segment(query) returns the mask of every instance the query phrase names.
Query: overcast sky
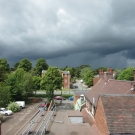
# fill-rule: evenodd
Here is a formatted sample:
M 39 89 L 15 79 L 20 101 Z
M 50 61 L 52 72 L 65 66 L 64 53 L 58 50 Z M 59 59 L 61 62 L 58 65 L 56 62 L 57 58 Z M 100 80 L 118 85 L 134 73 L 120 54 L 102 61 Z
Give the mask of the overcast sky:
M 6 58 L 9 63 L 11 67 L 17 62 L 24 58 L 28 58 L 32 62 L 34 67 L 37 59 L 41 58 L 45 58 L 46 62 L 51 66 L 63 67 L 67 66 L 72 67 L 76 67 L 84 64 L 88 64 L 94 69 L 102 66 L 105 67 L 119 68 L 123 68 L 131 66 L 135 66 L 135 0 L 0 0 L 0 58 Z

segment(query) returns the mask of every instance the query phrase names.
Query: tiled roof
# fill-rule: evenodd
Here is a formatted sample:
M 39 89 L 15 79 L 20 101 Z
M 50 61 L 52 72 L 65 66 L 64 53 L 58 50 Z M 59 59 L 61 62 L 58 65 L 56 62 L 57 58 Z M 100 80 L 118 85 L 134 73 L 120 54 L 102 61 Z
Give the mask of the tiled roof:
M 83 120 L 85 123 L 89 123 L 90 126 L 94 125 L 95 123 L 94 119 L 91 118 L 89 114 L 88 116 L 88 112 L 87 114 L 85 107 L 83 110 L 82 108 L 81 114 L 82 112 Z
M 131 133 L 135 133 L 135 95 L 127 95 L 117 94 L 119 95 L 113 94 L 115 95 L 109 94 L 111 95 L 107 94 L 109 95 L 101 95 L 101 99 L 103 106 L 103 107 L 105 114 L 107 124 L 108 128 L 109 134 Z
M 105 79 L 101 78 L 97 83 L 96 85 L 95 83 L 95 87 L 94 85 L 89 92 L 85 94 L 86 98 L 87 99 L 96 106 L 97 106 L 97 104 L 98 98 L 100 94 L 130 94 L 132 85 L 131 86 L 132 81 L 122 81 L 113 79 L 109 79 L 107 82 Z M 93 96 L 94 98 L 94 104 L 93 101 Z

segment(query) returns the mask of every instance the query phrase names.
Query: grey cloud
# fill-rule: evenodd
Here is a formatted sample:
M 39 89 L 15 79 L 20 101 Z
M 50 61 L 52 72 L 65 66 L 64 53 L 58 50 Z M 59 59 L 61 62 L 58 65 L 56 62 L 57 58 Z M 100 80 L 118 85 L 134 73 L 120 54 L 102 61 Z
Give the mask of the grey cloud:
M 20 1 L 16 0 L 10 1 L 6 0 L 2 0 L 0 3 L 0 57 L 4 57 L 8 59 L 10 64 L 13 66 L 14 63 L 26 57 L 31 60 L 34 64 L 37 59 L 42 57 L 46 59 L 50 65 L 61 66 L 69 65 L 70 66 L 77 66 L 83 64 L 89 64 L 93 67 L 105 66 L 118 67 L 123 67 L 130 66 L 132 59 L 135 57 L 133 52 L 135 43 L 134 34 L 135 36 L 135 8 L 134 10 L 135 4 L 134 0 L 123 0 L 115 1 L 111 0 L 109 1 L 105 0 L 101 1 L 95 0 L 96 1 L 90 0 L 83 1 L 73 0 L 67 0 L 63 1 L 59 0 L 58 1 L 46 0 L 35 1 L 27 0 Z M 115 61 L 117 55 L 119 61 Z M 125 61 L 120 64 L 119 60 L 120 61 Z

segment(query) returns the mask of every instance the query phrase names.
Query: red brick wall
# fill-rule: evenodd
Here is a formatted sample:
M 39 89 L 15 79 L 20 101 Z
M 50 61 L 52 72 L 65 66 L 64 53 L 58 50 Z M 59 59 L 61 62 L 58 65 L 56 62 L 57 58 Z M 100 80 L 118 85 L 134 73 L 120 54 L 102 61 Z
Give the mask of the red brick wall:
M 108 131 L 105 117 L 103 108 L 102 103 L 100 98 L 99 98 L 96 112 L 95 117 L 95 119 L 96 125 L 101 134 L 102 135 L 108 135 Z
M 63 78 L 64 88 L 65 88 L 69 89 L 70 87 L 70 75 L 66 74 L 63 74 Z

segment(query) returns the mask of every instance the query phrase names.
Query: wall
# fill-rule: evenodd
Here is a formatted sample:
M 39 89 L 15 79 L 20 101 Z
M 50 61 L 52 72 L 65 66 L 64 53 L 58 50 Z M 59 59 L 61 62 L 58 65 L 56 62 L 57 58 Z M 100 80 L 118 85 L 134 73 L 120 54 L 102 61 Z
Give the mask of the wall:
M 80 98 L 80 95 L 75 95 L 74 98 L 73 104 L 75 105 L 77 100 Z
M 70 87 L 70 75 L 68 74 L 63 74 L 63 76 L 64 80 L 63 78 L 64 88 L 65 88 L 69 89 Z
M 95 117 L 95 122 L 97 127 L 101 134 L 102 135 L 108 135 L 108 131 L 106 121 L 104 112 L 102 104 L 101 98 L 99 98 L 96 112 L 94 119 Z

